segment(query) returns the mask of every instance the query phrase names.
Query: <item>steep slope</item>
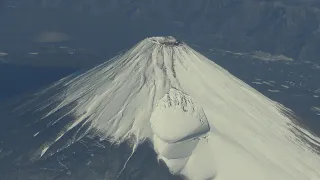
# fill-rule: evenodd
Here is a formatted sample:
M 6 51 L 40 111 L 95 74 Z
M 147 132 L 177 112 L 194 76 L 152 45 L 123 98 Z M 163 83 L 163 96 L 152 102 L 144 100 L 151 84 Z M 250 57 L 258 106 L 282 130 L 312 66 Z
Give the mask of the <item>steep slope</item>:
M 182 42 L 177 41 L 172 37 L 152 37 L 142 41 L 125 53 L 84 73 L 65 78 L 48 88 L 37 94 L 36 98 L 16 109 L 17 112 L 32 111 L 45 113 L 42 118 L 30 125 L 44 124 L 39 131 L 34 131 L 34 137 L 47 137 L 51 130 L 60 127 L 60 131 L 52 135 L 50 139 L 46 138 L 37 152 L 33 154 L 34 161 L 42 157 L 49 157 L 76 142 L 89 133 L 93 133 L 113 143 L 129 142 L 133 151 L 127 162 L 142 142 L 147 141 L 151 142 L 160 159 L 164 161 L 172 173 L 179 174 L 194 180 L 205 179 L 228 180 L 240 179 L 253 180 L 265 180 L 270 179 L 293 180 L 309 179 L 315 180 L 320 178 L 320 158 L 316 151 L 320 144 L 320 139 L 299 127 L 290 119 L 291 111 L 267 98 Z M 73 132 L 72 138 L 66 143 L 61 143 L 64 135 Z M 41 97 L 47 97 L 52 96 L 47 100 L 41 100 Z M 73 120 L 64 117 L 73 116 Z

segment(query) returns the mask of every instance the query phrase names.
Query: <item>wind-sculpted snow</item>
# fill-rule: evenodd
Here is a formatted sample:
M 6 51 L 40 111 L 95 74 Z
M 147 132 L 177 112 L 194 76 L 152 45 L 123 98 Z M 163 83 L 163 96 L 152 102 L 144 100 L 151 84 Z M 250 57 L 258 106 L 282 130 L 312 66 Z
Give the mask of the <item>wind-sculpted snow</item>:
M 175 89 L 170 89 L 168 93 L 159 102 L 153 112 L 150 120 L 152 129 L 154 134 L 162 140 L 168 143 L 174 143 L 188 139 L 194 138 L 209 132 L 210 128 L 207 119 L 203 110 L 199 107 L 195 106 L 191 98 L 186 95 Z
M 39 122 L 51 119 L 48 123 L 48 127 L 66 120 L 64 116 L 73 115 L 75 120 L 67 122 L 65 127 L 52 139 L 48 141 L 35 154 L 35 158 L 56 153 L 51 149 L 70 131 L 75 131 L 74 137 L 69 143 L 77 141 L 87 133 L 93 131 L 103 139 L 107 139 L 113 143 L 131 142 L 134 152 L 142 141 L 150 141 L 158 155 L 158 158 L 164 161 L 172 173 L 183 175 L 189 179 L 200 180 L 210 179 L 221 180 L 268 180 L 272 179 L 291 180 L 320 180 L 320 158 L 316 151 L 319 146 L 319 138 L 301 128 L 286 115 L 291 115 L 291 111 L 267 98 L 182 42 L 177 41 L 171 37 L 154 37 L 142 41 L 127 52 L 82 74 L 63 79 L 37 95 L 55 92 L 58 86 L 60 91 L 47 101 L 37 106 L 38 111 L 51 109 Z M 41 136 L 46 130 L 35 133 L 34 137 Z

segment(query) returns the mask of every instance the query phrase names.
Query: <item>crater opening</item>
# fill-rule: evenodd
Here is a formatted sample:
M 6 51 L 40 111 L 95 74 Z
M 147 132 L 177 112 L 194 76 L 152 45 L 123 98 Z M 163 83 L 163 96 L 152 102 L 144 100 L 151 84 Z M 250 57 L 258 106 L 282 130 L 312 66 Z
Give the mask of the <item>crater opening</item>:
M 165 37 L 153 37 L 149 38 L 150 41 L 156 44 L 166 46 L 179 46 L 183 44 L 182 41 L 177 40 L 173 37 L 172 36 L 169 36 Z

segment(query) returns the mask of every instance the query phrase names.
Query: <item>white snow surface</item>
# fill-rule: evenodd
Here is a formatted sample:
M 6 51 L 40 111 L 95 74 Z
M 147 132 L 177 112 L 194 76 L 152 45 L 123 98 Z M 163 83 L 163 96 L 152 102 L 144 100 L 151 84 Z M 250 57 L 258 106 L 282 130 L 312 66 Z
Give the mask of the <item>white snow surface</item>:
M 290 110 L 264 96 L 216 64 L 183 43 L 174 44 L 174 37 L 152 37 L 142 41 L 125 53 L 70 80 L 62 80 L 51 87 L 52 88 L 59 84 L 64 86 L 63 91 L 46 104 L 41 105 L 46 107 L 52 102 L 61 102 L 45 116 L 47 117 L 75 102 L 76 106 L 67 113 L 75 115 L 76 120 L 71 122 L 54 140 L 46 143 L 39 151 L 41 156 L 67 132 L 80 123 L 92 123 L 89 129 L 95 129 L 101 137 L 113 142 L 120 143 L 135 137 L 133 151 L 137 145 L 146 140 L 152 142 L 159 159 L 163 160 L 173 174 L 180 174 L 191 180 L 286 180 L 320 180 L 320 158 L 316 150 L 319 146 L 319 138 L 300 127 L 286 115 L 291 114 Z
M 150 119 L 152 129 L 155 135 L 165 142 L 170 143 L 174 143 L 182 141 L 188 139 L 198 137 L 210 131 L 208 121 L 202 108 L 195 106 L 191 98 L 184 94 L 180 91 L 176 89 L 170 89 L 168 93 L 164 95 L 163 99 L 160 99 L 153 112 Z

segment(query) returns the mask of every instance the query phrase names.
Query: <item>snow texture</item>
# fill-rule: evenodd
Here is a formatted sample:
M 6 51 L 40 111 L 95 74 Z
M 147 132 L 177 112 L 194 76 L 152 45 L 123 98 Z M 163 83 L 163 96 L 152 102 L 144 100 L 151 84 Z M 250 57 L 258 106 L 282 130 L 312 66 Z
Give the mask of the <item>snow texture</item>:
M 320 143 L 319 138 L 300 127 L 290 118 L 292 114 L 290 110 L 264 96 L 182 42 L 178 42 L 172 37 L 152 37 L 142 41 L 125 53 L 82 74 L 62 80 L 40 93 L 45 93 L 58 86 L 62 86 L 61 91 L 50 99 L 39 106 L 39 110 L 50 107 L 54 107 L 43 118 L 54 116 L 62 112 L 66 112 L 52 123 L 64 120 L 63 116 L 70 114 L 76 117 L 55 138 L 43 145 L 34 156 L 42 156 L 69 131 L 81 125 L 78 131 L 84 135 L 92 129 L 103 138 L 115 143 L 129 141 L 133 143 L 133 154 L 138 144 L 146 140 L 151 141 L 159 159 L 164 161 L 173 174 L 180 174 L 191 180 L 204 180 L 208 179 L 223 180 L 233 180 L 237 179 L 246 180 L 320 180 L 320 158 L 317 151 Z

